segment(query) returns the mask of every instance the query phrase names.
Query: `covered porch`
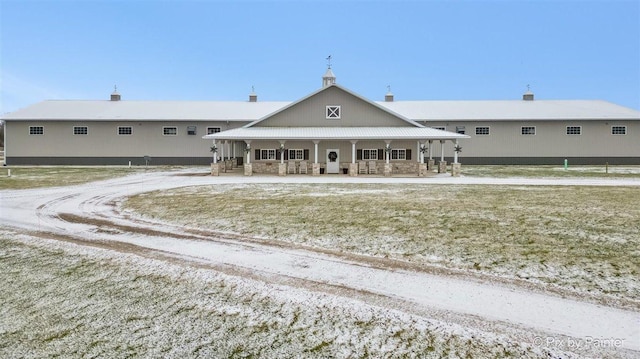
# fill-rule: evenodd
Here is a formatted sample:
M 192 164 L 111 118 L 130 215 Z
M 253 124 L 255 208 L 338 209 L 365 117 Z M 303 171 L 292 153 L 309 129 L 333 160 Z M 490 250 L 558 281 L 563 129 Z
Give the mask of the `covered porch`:
M 242 162 L 245 176 L 270 173 L 285 176 L 291 174 L 321 175 L 326 174 L 347 174 L 351 176 L 370 174 L 389 176 L 396 174 L 414 174 L 425 177 L 429 171 L 446 172 L 448 167 L 444 157 L 453 157 L 452 175 L 457 175 L 461 172 L 458 157 L 461 148 L 457 141 L 469 136 L 426 127 L 245 127 L 204 136 L 203 138 L 212 140 L 212 175 L 218 175 L 234 165 L 233 159 L 241 148 L 242 154 Z M 455 145 L 451 154 L 445 153 L 445 144 L 449 140 Z

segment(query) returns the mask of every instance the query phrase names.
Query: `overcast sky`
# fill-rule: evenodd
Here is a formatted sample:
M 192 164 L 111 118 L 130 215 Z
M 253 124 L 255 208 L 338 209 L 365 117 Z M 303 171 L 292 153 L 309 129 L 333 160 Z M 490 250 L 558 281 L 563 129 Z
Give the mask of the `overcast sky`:
M 294 101 L 318 89 L 330 55 L 338 83 L 372 100 L 383 100 L 389 84 L 397 100 L 449 100 L 520 99 L 529 84 L 537 99 L 601 99 L 640 110 L 640 1 L 291 1 L 159 1 L 141 0 L 119 1 L 60 1 L 0 0 L 0 47 L 1 93 L 0 115 L 48 99 L 108 99 L 116 84 L 124 100 L 246 100 L 253 85 L 260 101 L 276 100 Z

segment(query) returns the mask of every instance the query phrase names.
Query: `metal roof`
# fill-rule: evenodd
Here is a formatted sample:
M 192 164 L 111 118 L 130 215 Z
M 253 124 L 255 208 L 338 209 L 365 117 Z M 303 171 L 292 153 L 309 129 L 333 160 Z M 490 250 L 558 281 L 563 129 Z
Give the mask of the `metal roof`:
M 49 100 L 41 102 L 1 117 L 7 120 L 71 120 L 94 121 L 113 121 L 124 120 L 147 121 L 165 120 L 180 121 L 196 120 L 213 121 L 254 121 L 289 104 L 291 102 L 253 102 L 231 101 L 108 101 Z
M 410 127 L 405 127 L 243 127 L 203 136 L 204 139 L 234 140 L 325 140 L 358 140 L 363 139 L 399 140 L 414 139 L 418 140 L 439 139 L 454 139 L 469 138 L 469 136 L 427 127 Z
M 258 121 L 301 101 L 289 102 L 207 101 L 108 101 L 49 100 L 37 103 L 28 107 L 2 116 L 6 120 L 45 120 L 118 121 L 128 120 L 143 121 L 169 120 L 174 121 L 242 121 L 251 122 Z M 529 101 L 519 100 L 497 101 L 401 101 L 388 102 L 380 101 L 372 102 L 341 87 L 340 88 L 394 114 L 410 123 L 416 121 L 468 121 L 533 120 L 600 120 L 604 119 L 629 120 L 640 120 L 640 111 L 599 100 L 537 100 Z M 321 89 L 302 99 L 318 93 Z
M 599 120 L 603 119 L 640 120 L 640 111 L 625 107 L 601 100 L 534 100 L 530 101 L 518 100 L 459 101 L 403 101 L 387 102 L 379 101 L 378 104 L 415 121 L 430 121 L 499 120 Z

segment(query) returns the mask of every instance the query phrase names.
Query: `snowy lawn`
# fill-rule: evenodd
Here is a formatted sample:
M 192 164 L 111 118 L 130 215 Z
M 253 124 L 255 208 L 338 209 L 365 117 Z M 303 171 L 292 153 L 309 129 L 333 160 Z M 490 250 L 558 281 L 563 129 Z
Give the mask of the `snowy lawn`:
M 189 358 L 204 357 L 237 358 L 257 357 L 264 358 L 315 357 L 360 358 L 364 357 L 453 358 L 576 358 L 573 354 L 553 353 L 543 347 L 519 342 L 508 337 L 464 328 L 458 325 L 432 320 L 366 304 L 361 301 L 228 275 L 184 263 L 178 264 L 118 252 L 35 238 L 6 231 L 0 231 L 0 321 L 0 358 L 82 357 L 110 357 Z
M 396 259 L 416 264 L 432 265 L 517 279 L 551 288 L 592 295 L 599 301 L 638 308 L 640 304 L 640 249 L 640 190 L 632 187 L 438 185 L 379 184 L 246 184 L 189 187 L 141 194 L 128 199 L 124 204 L 125 210 L 138 212 L 148 217 L 195 227 L 283 241 L 343 252 Z
M 489 165 L 481 165 L 470 166 L 462 164 L 462 172 L 464 176 L 475 177 L 494 177 L 503 178 L 507 177 L 544 178 L 640 178 L 640 166 L 607 166 L 603 164 L 599 166 L 568 166 L 566 171 L 562 164 L 555 166 L 546 165 L 534 166 Z
M 9 167 L 0 167 L 0 190 L 5 189 L 21 189 L 75 185 L 95 181 L 124 176 L 147 171 L 164 171 L 181 168 L 179 167 L 146 167 L 136 166 L 132 167 L 112 166 L 46 166 L 28 167 L 13 166 Z M 8 177 L 9 169 L 11 170 L 11 177 Z

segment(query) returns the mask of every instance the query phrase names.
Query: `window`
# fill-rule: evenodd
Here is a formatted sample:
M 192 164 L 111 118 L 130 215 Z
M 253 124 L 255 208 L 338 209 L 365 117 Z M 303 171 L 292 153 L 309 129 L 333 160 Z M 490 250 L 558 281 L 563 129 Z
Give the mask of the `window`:
M 406 149 L 392 149 L 391 152 L 391 159 L 394 160 L 405 160 L 406 158 Z
M 569 135 L 581 135 L 581 126 L 567 126 L 566 129 L 566 134 Z
M 378 150 L 376 149 L 363 149 L 362 152 L 362 160 L 377 160 L 378 158 Z
M 124 127 L 120 126 L 122 127 L 118 127 L 118 135 L 132 135 L 132 127 L 128 126 Z
M 163 127 L 163 135 L 168 136 L 173 136 L 177 135 L 177 127 Z
M 521 134 L 524 135 L 535 135 L 536 133 L 536 127 L 534 126 L 525 126 L 521 127 Z
M 326 119 L 340 119 L 341 117 L 341 106 L 326 106 Z
M 29 129 L 29 134 L 32 135 L 43 135 L 44 133 L 44 127 L 42 126 L 30 126 Z
M 88 127 L 84 126 L 74 126 L 73 129 L 73 134 L 76 135 L 87 135 L 88 133 Z
M 611 129 L 611 134 L 614 135 L 626 135 L 627 133 L 627 127 L 625 126 L 612 126 Z
M 304 160 L 304 150 L 302 149 L 289 149 L 288 155 L 288 159 L 291 160 Z
M 446 130 L 446 127 L 445 126 L 433 126 L 435 127 L 431 127 L 438 130 L 444 130 L 442 131 Z
M 465 126 L 456 126 L 456 132 L 460 134 L 464 134 L 466 133 Z
M 274 149 L 263 149 L 261 150 L 260 159 L 263 160 L 275 160 L 276 158 L 276 150 Z
M 221 129 L 218 127 L 207 127 L 207 135 L 221 132 Z
M 196 126 L 187 126 L 187 135 L 195 135 L 197 134 L 197 130 Z
M 490 128 L 488 127 L 476 127 L 475 130 L 475 134 L 478 135 L 489 135 L 490 133 Z

